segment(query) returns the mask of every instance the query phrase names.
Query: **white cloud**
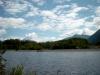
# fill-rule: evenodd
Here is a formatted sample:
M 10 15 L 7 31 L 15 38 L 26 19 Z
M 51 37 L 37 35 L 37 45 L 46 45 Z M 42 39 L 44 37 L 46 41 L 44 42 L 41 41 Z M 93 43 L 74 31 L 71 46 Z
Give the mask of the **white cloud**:
M 83 33 L 81 34 L 86 35 L 92 35 L 95 31 L 88 28 L 84 28 L 83 31 Z
M 70 5 L 71 8 L 67 10 L 63 10 L 66 8 L 69 8 L 69 5 L 66 5 L 62 6 L 64 5 L 60 6 L 62 5 L 58 6 L 52 10 L 51 11 L 45 10 L 47 11 L 42 11 L 41 14 L 44 18 L 42 19 L 44 19 L 43 23 L 39 25 L 38 29 L 43 30 L 50 30 L 55 32 L 56 31 L 61 32 L 68 29 L 75 29 L 76 27 L 76 29 L 81 26 L 85 24 L 86 20 L 85 22 L 85 18 L 81 18 L 79 19 L 75 16 L 79 14 L 77 13 L 82 10 L 86 10 L 89 8 L 84 7 L 80 7 L 76 4 L 72 4 L 72 6 Z M 64 12 L 66 13 L 63 13 Z
M 98 6 L 95 11 L 96 15 L 99 16 L 100 16 L 100 6 Z
M 41 13 L 42 16 L 44 17 L 51 18 L 55 18 L 53 19 L 57 18 L 57 15 L 51 11 L 47 10 L 43 10 Z
M 29 2 L 24 0 L 22 1 L 15 2 L 8 0 L 10 1 L 5 0 L 5 5 L 7 6 L 4 6 L 4 3 L 0 2 L 0 4 L 3 4 L 3 6 L 7 12 L 12 13 L 10 14 L 14 14 L 22 12 L 27 11 L 25 15 L 23 16 L 24 18 L 14 18 L 12 17 L 8 18 L 0 17 L 0 27 L 5 27 L 20 28 L 33 29 L 33 30 L 35 29 L 43 31 L 47 32 L 46 31 L 56 32 L 62 34 L 58 37 L 53 37 L 55 36 L 50 37 L 44 36 L 42 37 L 38 35 L 38 34 L 34 32 L 32 33 L 26 34 L 25 39 L 34 40 L 39 42 L 42 41 L 55 40 L 62 39 L 62 38 L 71 36 L 75 34 L 82 34 L 83 30 L 85 33 L 86 34 L 91 35 L 94 31 L 93 32 L 92 28 L 97 25 L 98 26 L 100 26 L 100 17 L 98 16 L 100 13 L 99 11 L 100 7 L 97 7 L 96 11 L 94 11 L 98 17 L 91 17 L 94 19 L 91 21 L 86 21 L 86 18 L 79 18 L 79 12 L 83 10 L 88 10 L 88 8 L 86 7 L 80 6 L 76 4 L 64 5 L 58 5 L 54 8 L 50 10 L 46 10 L 40 9 L 39 8 L 34 6 L 30 3 L 27 3 Z M 37 15 L 42 17 L 43 21 L 42 20 L 41 24 L 36 24 L 32 21 L 34 20 L 27 21 L 26 19 L 23 19 L 27 17 L 29 18 L 32 17 L 36 17 Z M 37 3 L 39 5 L 43 5 L 46 1 L 47 0 L 33 0 L 33 2 Z M 53 0 L 56 2 L 61 3 L 67 1 L 67 0 Z M 16 38 L 18 37 L 14 37 L 12 38 Z M 35 20 L 39 21 L 38 19 Z M 83 28 L 80 27 L 83 26 Z M 4 32 L 2 31 L 0 31 L 0 32 Z M 68 0 L 69 1 L 71 0 Z
M 25 15 L 27 17 L 39 15 L 39 11 L 38 8 L 34 7 L 32 7 L 30 11 Z
M 26 35 L 24 39 L 27 40 L 31 40 L 39 42 L 52 41 L 54 41 L 60 39 L 52 36 L 50 37 L 44 36 L 42 37 L 37 34 L 36 32 L 34 32 L 30 33 L 26 34 Z
M 94 25 L 98 25 L 97 26 L 100 30 L 100 17 L 94 17 L 93 22 Z
M 39 25 L 38 24 L 37 28 L 43 31 L 44 31 L 52 29 L 52 28 L 49 24 L 43 23 Z
M 69 5 L 59 5 L 54 8 L 55 9 L 49 10 L 40 10 L 36 8 L 37 9 L 34 9 L 32 8 L 33 11 L 28 11 L 30 12 L 26 15 L 30 16 L 34 16 L 38 14 L 39 15 L 43 17 L 43 22 L 40 24 L 36 26 L 35 24 L 35 27 L 34 26 L 32 27 L 36 28 L 40 30 L 45 31 L 50 30 L 55 32 L 55 30 L 56 28 L 56 31 L 60 31 L 68 29 L 72 29 L 77 28 L 84 24 L 85 20 L 84 18 L 80 19 L 77 18 L 78 14 L 79 11 L 83 10 L 87 10 L 89 8 L 83 7 L 81 7 L 76 4 L 73 4 Z M 69 8 L 70 6 L 70 9 L 66 10 L 65 9 L 65 8 Z
M 88 8 L 86 7 L 81 7 L 76 4 L 73 4 L 70 9 L 66 10 L 63 9 L 65 8 L 69 8 L 69 5 L 60 6 L 62 5 L 58 6 L 51 11 L 47 12 L 44 14 L 42 14 L 44 17 L 43 25 L 39 26 L 38 28 L 41 30 L 50 30 L 56 32 L 60 32 L 61 34 L 59 38 L 62 38 L 71 36 L 75 34 L 82 34 L 83 31 L 87 32 L 86 36 L 87 34 L 90 35 L 95 31 L 92 31 L 89 26 L 86 27 L 87 29 L 82 28 L 81 30 L 80 27 L 84 25 L 85 26 L 87 22 L 89 23 L 87 20 L 86 22 L 86 18 L 77 18 L 78 14 L 79 11 L 84 10 L 88 10 Z M 92 25 L 93 27 L 93 23 L 90 22 L 92 24 L 91 27 Z M 56 15 L 56 17 L 52 17 L 55 16 Z M 48 18 L 49 17 L 51 18 Z
M 4 35 L 6 35 L 7 31 L 5 29 L 1 28 L 0 29 L 0 40 L 4 40 Z
M 16 1 L 8 0 L 10 1 L 4 0 L 6 1 L 0 1 L 2 2 L 2 6 L 4 9 L 4 11 L 5 9 L 8 13 L 13 14 L 19 13 L 27 11 L 30 5 L 27 1 L 21 0 L 23 1 Z
M 76 18 L 76 16 L 77 16 L 79 11 L 84 10 L 88 10 L 88 8 L 87 7 L 83 7 L 79 6 L 76 4 L 72 4 L 71 7 L 71 9 L 67 11 L 67 15 L 65 16 L 69 17 Z
M 89 28 L 85 28 L 81 29 L 76 28 L 78 29 L 74 29 L 70 30 L 72 29 L 66 30 L 59 36 L 63 38 L 70 37 L 76 34 L 81 35 L 91 35 L 96 31 Z
M 59 36 L 63 38 L 70 37 L 76 34 L 82 34 L 83 30 L 81 29 L 70 29 L 66 30 Z
M 61 31 L 68 29 L 72 29 L 80 27 L 82 24 L 83 26 L 85 22 L 85 18 L 79 18 L 81 19 L 77 18 L 77 16 L 79 11 L 83 10 L 87 10 L 89 8 L 83 7 L 81 7 L 76 4 L 73 4 L 69 5 L 59 5 L 54 8 L 55 9 L 49 10 L 44 10 L 40 12 L 40 15 L 43 16 L 43 22 L 39 25 L 36 27 L 41 30 L 45 30 L 58 31 L 58 32 Z M 66 10 L 64 9 L 68 8 L 70 7 L 70 9 Z
M 78 28 L 79 27 L 84 24 L 85 20 L 84 18 L 82 19 L 78 19 L 68 18 L 65 16 L 59 16 L 55 19 L 51 18 L 53 19 L 49 18 L 44 18 L 44 22 L 38 26 L 38 29 L 43 30 L 50 30 L 55 32 L 55 31 L 59 32 L 63 30 L 70 29 Z
M 72 4 L 71 8 L 72 10 L 68 12 L 78 12 L 82 10 L 88 10 L 88 8 L 87 7 L 83 7 L 79 6 L 76 4 Z
M 59 15 L 64 12 L 64 9 L 67 9 L 71 6 L 69 5 L 57 5 L 52 11 L 57 14 Z
M 97 29 L 100 29 L 100 6 L 98 6 L 97 8 L 96 6 L 95 12 L 96 16 L 93 16 L 93 20 L 90 22 L 88 23 L 92 25 L 92 26 L 96 26 Z
M 25 20 L 22 18 L 6 18 L 0 17 L 0 26 L 3 27 L 12 27 L 16 28 L 25 27 Z
M 66 16 L 70 18 L 71 17 L 75 18 L 78 14 L 73 12 L 66 15 Z
M 47 1 L 45 0 L 32 0 L 33 2 L 40 6 L 41 6 Z
M 58 4 L 62 4 L 66 2 L 70 2 L 72 0 L 53 0 L 54 3 Z
M 23 40 L 24 38 L 25 37 L 17 36 L 11 36 L 7 37 L 1 38 L 1 40 L 12 39 L 18 39 Z
M 37 41 L 41 41 L 40 40 L 38 36 L 35 32 L 31 32 L 33 33 L 26 34 L 25 39 Z
M 5 29 L 0 29 L 0 37 L 7 32 L 6 31 Z
M 63 22 L 65 26 L 69 29 L 71 29 L 79 27 L 84 24 L 85 20 L 83 17 L 83 19 L 79 19 L 67 18 L 69 19 L 64 19 Z
M 0 5 L 2 5 L 4 3 L 0 0 Z

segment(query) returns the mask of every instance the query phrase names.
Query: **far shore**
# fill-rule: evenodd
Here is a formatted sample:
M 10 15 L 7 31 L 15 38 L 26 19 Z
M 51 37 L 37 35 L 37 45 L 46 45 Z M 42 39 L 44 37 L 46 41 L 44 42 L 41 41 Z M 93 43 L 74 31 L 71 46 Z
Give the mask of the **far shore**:
M 22 51 L 26 52 L 30 51 L 35 52 L 60 52 L 67 51 L 71 52 L 75 51 L 75 52 L 79 51 L 77 52 L 81 51 L 85 51 L 83 52 L 87 51 L 91 52 L 89 51 L 95 51 L 93 52 L 98 51 L 100 51 L 100 49 L 53 49 L 55 50 L 51 49 L 53 50 L 47 49 L 43 49 L 45 50 L 5 50 L 8 51 L 14 51 L 18 52 L 16 51 L 20 52 L 18 51 L 24 52 Z

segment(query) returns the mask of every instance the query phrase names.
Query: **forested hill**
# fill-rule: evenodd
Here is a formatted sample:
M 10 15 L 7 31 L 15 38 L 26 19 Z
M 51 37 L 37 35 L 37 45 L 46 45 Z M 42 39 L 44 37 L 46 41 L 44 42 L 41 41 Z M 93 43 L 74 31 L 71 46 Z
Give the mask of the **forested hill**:
M 5 49 L 9 50 L 7 49 L 21 50 L 36 50 L 51 49 L 80 49 L 89 48 L 89 44 L 87 40 L 82 38 L 69 38 L 71 39 L 66 39 L 57 41 L 45 42 L 41 42 L 39 43 L 34 41 L 26 40 L 13 39 L 3 40 L 5 41 L 0 41 L 0 47 L 1 51 L 3 49 L 7 50 Z
M 99 30 L 95 32 L 91 37 L 90 35 L 89 41 L 94 44 L 100 44 L 100 28 Z

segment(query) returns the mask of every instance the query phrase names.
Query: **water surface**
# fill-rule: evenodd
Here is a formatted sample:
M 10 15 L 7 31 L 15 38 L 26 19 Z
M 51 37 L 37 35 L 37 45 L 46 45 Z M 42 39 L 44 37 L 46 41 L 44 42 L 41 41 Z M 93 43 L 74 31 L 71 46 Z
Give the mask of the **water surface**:
M 8 51 L 2 56 L 7 59 L 6 66 L 7 70 L 9 71 L 11 67 L 12 67 L 22 64 L 24 67 L 25 74 L 28 75 L 28 73 L 33 71 L 34 73 L 34 70 L 37 74 L 38 75 L 100 75 L 100 51 L 49 51 L 45 52 L 47 51 L 42 52 L 28 51 Z

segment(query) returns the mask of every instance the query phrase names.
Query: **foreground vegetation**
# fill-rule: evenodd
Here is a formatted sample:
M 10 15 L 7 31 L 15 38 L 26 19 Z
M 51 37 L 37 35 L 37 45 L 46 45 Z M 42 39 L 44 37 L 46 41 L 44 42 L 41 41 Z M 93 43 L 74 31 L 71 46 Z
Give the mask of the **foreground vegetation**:
M 21 65 L 16 66 L 18 67 L 13 67 L 11 70 L 9 75 L 23 75 L 23 66 Z
M 47 42 L 40 42 L 38 43 L 34 41 L 26 40 L 13 39 L 3 40 L 5 41 L 0 41 L 0 50 L 3 50 L 1 49 L 6 50 L 12 49 L 17 50 L 36 50 L 51 49 L 84 49 L 89 48 L 89 44 L 90 45 L 86 39 L 78 38 L 69 38 L 71 39 L 66 39 L 57 41 Z
M 3 67 L 0 68 L 0 75 L 24 75 L 24 67 L 22 65 L 18 65 L 18 66 L 11 68 L 11 70 L 10 71 L 6 73 L 6 69 L 3 69 Z M 33 73 L 32 75 L 34 75 Z

